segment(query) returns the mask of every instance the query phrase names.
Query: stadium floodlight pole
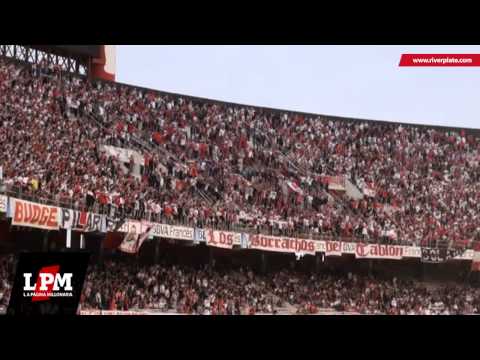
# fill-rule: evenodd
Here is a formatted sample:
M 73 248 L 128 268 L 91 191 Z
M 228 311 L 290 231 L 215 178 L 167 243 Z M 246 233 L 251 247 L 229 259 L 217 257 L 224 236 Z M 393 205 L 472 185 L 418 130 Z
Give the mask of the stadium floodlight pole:
M 69 249 L 71 248 L 71 228 L 69 228 L 67 229 L 66 238 L 66 248 Z

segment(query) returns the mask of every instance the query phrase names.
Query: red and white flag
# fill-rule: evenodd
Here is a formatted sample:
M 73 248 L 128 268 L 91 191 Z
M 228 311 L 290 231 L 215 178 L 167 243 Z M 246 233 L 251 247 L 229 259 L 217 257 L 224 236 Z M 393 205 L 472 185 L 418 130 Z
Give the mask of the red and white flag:
M 137 254 L 144 241 L 153 233 L 154 229 L 153 223 L 146 228 L 144 232 L 140 235 L 134 232 L 130 232 L 126 234 L 119 248 L 120 251 L 131 254 Z
M 303 196 L 304 194 L 302 189 L 298 186 L 296 182 L 287 181 L 287 184 L 290 189 L 295 192 Z

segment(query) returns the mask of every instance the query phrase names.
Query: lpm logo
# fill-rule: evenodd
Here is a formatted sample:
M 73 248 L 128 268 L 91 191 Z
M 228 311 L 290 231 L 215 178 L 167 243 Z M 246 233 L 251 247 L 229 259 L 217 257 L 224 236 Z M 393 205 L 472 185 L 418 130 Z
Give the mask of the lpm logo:
M 60 265 L 54 265 L 52 266 L 44 267 L 40 269 L 36 283 L 32 285 L 32 273 L 25 273 L 23 274 L 25 282 L 23 290 L 24 290 L 23 296 L 31 298 L 33 302 L 40 301 L 46 301 L 53 297 L 73 297 L 72 277 L 73 273 L 60 273 Z
M 15 278 L 7 314 L 16 315 L 76 315 L 89 258 L 89 253 L 81 251 L 82 252 L 35 253 L 20 253 Z

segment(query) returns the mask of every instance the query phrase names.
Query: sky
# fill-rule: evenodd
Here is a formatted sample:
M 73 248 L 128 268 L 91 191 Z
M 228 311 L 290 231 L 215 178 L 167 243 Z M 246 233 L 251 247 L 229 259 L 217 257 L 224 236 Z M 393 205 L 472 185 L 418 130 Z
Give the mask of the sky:
M 421 124 L 476 128 L 480 128 L 480 67 L 398 67 L 402 53 L 480 53 L 480 46 L 310 46 L 288 45 L 281 46 L 259 45 L 207 45 L 169 45 L 165 46 L 116 46 L 117 81 L 130 84 L 170 92 L 249 105 L 260 106 L 327 115 Z

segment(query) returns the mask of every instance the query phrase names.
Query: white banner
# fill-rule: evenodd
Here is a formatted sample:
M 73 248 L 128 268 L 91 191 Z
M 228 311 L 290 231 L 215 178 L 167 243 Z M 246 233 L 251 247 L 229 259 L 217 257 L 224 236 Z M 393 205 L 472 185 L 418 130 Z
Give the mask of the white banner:
M 421 258 L 421 247 L 411 246 L 404 246 L 403 249 L 404 249 L 403 253 L 403 257 L 416 258 Z
M 121 148 L 110 146 L 103 146 L 103 149 L 106 153 L 108 157 L 114 157 L 118 158 L 118 160 L 124 163 L 130 163 L 130 158 L 133 157 L 134 161 L 134 163 L 143 166 L 145 165 L 144 156 L 142 156 L 139 152 L 132 150 Z
M 177 226 L 162 224 L 155 224 L 153 231 L 153 236 L 163 238 L 182 240 L 186 240 L 193 241 L 194 239 L 194 228 L 189 227 Z
M 234 245 L 241 245 L 241 233 L 228 232 L 212 230 L 210 229 L 205 231 L 206 237 L 206 242 L 208 246 L 216 247 L 221 248 L 228 249 L 232 249 Z
M 88 212 L 83 212 L 69 209 L 61 208 L 60 211 L 60 227 L 64 229 L 69 229 L 77 231 L 88 232 L 103 232 L 103 221 L 104 215 L 96 214 Z
M 194 240 L 194 228 L 155 223 L 144 221 L 130 220 L 129 218 L 117 231 L 125 233 L 129 232 L 133 232 L 139 235 L 143 232 L 145 232 L 147 227 L 153 226 L 152 236 L 162 238 L 174 239 L 181 240 Z M 106 218 L 106 231 L 112 231 L 115 226 L 115 222 L 111 218 Z
M 401 260 L 404 255 L 404 247 L 402 246 L 389 245 L 371 244 L 367 244 L 357 243 L 355 249 L 355 255 L 357 259 L 384 259 Z
M 343 251 L 342 250 L 342 244 L 341 242 L 333 241 L 326 241 L 325 244 L 325 251 L 324 251 L 326 256 L 342 256 Z
M 267 251 L 281 252 L 290 253 L 303 254 L 307 254 L 314 255 L 316 251 L 316 241 L 312 240 L 304 239 L 289 238 L 285 237 L 277 237 L 261 235 L 250 235 L 249 248 Z
M 375 248 L 376 245 L 372 244 L 372 248 L 369 247 L 364 250 L 368 252 L 368 257 L 362 256 L 363 252 L 362 247 L 370 246 L 366 244 L 360 244 L 349 242 L 323 241 L 319 241 L 316 245 L 317 252 L 324 252 L 326 256 L 340 256 L 343 254 L 351 254 L 355 255 L 359 258 L 375 258 L 382 259 L 380 258 L 388 259 L 392 258 L 391 254 L 398 254 L 402 253 L 402 257 L 417 258 L 421 258 L 421 247 L 388 245 L 377 245 L 381 248 Z M 399 256 L 393 256 L 396 260 Z
M 14 198 L 10 198 L 10 212 L 12 216 L 12 225 L 30 227 L 51 230 L 59 230 L 59 216 L 60 212 L 58 207 L 44 205 L 18 199 Z
M 356 250 L 356 243 L 350 243 L 342 242 L 342 253 L 347 254 L 355 254 Z
M 0 213 L 5 213 L 7 212 L 7 208 L 8 200 L 7 196 L 3 195 L 0 195 Z
M 326 241 L 316 241 L 315 244 L 315 248 L 316 252 L 321 252 L 325 253 L 326 249 Z

